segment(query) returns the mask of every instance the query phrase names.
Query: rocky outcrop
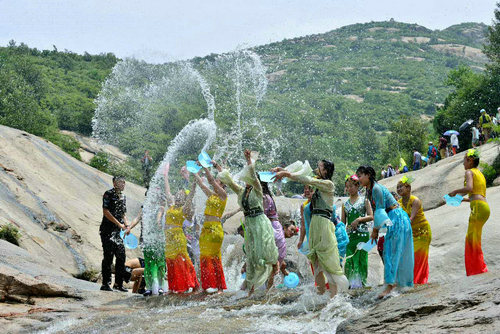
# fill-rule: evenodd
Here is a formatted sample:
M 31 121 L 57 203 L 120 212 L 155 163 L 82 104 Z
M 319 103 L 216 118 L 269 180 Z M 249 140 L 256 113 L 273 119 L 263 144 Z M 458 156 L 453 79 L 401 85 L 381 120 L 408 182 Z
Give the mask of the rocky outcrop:
M 500 279 L 497 273 L 487 273 L 452 281 L 442 285 L 427 285 L 418 287 L 414 291 L 391 298 L 367 308 L 363 315 L 341 323 L 337 329 L 337 334 L 352 333 L 479 333 L 496 333 L 500 331 Z
M 88 268 L 99 269 L 102 258 L 102 251 L 99 233 L 99 227 L 102 216 L 102 194 L 112 186 L 111 177 L 64 153 L 60 148 L 45 140 L 22 131 L 0 125 L 0 225 L 13 224 L 21 233 L 21 247 L 30 253 L 42 256 L 55 267 L 72 274 L 77 274 Z M 128 217 L 132 219 L 136 216 L 144 199 L 145 188 L 127 182 L 125 193 L 127 197 Z M 139 253 L 126 251 L 134 258 Z M 132 233 L 138 235 L 138 229 Z
M 455 44 L 435 44 L 430 46 L 437 51 L 447 54 L 449 54 L 469 59 L 476 62 L 483 63 L 487 63 L 488 59 L 484 53 L 479 49 L 463 45 Z
M 102 152 L 108 154 L 113 159 L 119 162 L 125 162 L 129 157 L 129 156 L 120 151 L 117 147 L 103 143 L 99 143 L 95 138 L 87 137 L 71 131 L 63 130 L 61 133 L 72 137 L 78 141 L 80 145 L 80 156 L 84 162 L 89 163 L 90 161 L 97 153 Z
M 0 240 L 0 275 L 0 301 L 10 301 L 29 302 L 22 297 L 69 297 L 80 298 L 81 291 L 98 291 L 99 285 L 75 279 L 72 275 L 52 265 L 51 262 L 35 254 L 31 254 L 25 250 L 19 247 L 2 240 Z

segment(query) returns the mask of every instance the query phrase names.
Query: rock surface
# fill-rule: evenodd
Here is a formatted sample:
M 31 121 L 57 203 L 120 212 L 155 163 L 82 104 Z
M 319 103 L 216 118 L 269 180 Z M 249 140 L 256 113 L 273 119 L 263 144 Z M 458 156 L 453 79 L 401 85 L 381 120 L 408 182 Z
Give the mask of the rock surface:
M 336 333 L 454 333 L 500 333 L 500 279 L 497 272 L 493 272 L 460 279 L 441 285 L 435 285 L 431 284 L 418 287 L 412 292 L 393 297 L 368 308 L 362 316 L 347 320 L 339 325 Z
M 99 233 L 99 227 L 102 217 L 102 194 L 112 186 L 111 176 L 101 172 L 71 157 L 50 142 L 22 131 L 0 125 L 0 225 L 11 223 L 21 231 L 21 246 L 30 253 L 42 256 L 54 266 L 74 275 L 88 268 L 99 269 L 102 258 L 102 251 Z M 145 188 L 127 182 L 125 193 L 127 197 L 128 216 L 131 220 L 136 216 L 144 199 Z M 130 256 L 136 256 L 137 252 L 130 252 Z M 138 236 L 139 229 L 132 231 Z

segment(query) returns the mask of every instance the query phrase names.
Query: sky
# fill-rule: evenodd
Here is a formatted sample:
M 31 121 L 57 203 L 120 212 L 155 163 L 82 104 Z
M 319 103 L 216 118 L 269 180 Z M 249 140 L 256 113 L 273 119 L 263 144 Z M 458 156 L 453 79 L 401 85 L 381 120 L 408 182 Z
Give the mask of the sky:
M 174 61 L 216 53 L 228 52 L 239 48 L 260 45 L 285 39 L 329 31 L 350 24 L 389 20 L 393 18 L 398 22 L 415 23 L 431 29 L 441 29 L 463 22 L 481 22 L 490 25 L 494 17 L 495 0 L 425 0 L 415 1 L 399 0 L 208 0 L 44 0 L 0 0 L 0 46 L 6 46 L 10 40 L 40 49 L 52 50 L 54 45 L 61 51 L 66 49 L 81 54 L 86 51 L 92 54 L 111 52 L 121 58 L 135 57 L 152 62 Z

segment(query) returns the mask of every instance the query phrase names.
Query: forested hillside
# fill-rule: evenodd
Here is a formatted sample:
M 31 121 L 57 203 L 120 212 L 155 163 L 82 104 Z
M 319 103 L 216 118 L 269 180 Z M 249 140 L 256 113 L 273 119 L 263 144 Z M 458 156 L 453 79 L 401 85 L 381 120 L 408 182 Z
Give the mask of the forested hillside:
M 472 73 L 482 73 L 488 60 L 482 52 L 487 25 L 466 22 L 440 31 L 434 31 L 418 25 L 390 21 L 347 26 L 326 33 L 292 39 L 253 48 L 267 68 L 268 87 L 266 95 L 252 115 L 265 125 L 266 137 L 282 144 L 276 149 L 274 162 L 308 159 L 313 161 L 327 156 L 338 162 L 340 174 L 351 170 L 359 163 L 380 164 L 407 156 L 409 144 L 424 149 L 426 140 L 433 137 L 430 121 L 454 88 L 447 79 L 451 69 L 469 68 Z M 80 55 L 67 51 L 30 49 L 27 45 L 12 43 L 0 49 L 0 123 L 43 136 L 71 150 L 75 143 L 55 133 L 55 129 L 68 129 L 88 135 L 92 132 L 91 121 L 96 107 L 94 101 L 101 91 L 105 79 L 119 60 L 112 53 L 97 55 Z M 206 104 L 201 96 L 187 96 L 184 101 L 155 106 L 156 113 L 162 113 L 160 131 L 138 142 L 135 137 L 119 144 L 121 149 L 137 159 L 146 147 L 151 150 L 155 161 L 159 161 L 167 144 L 189 120 L 207 114 Z M 224 84 L 226 78 L 207 78 L 218 84 L 211 85 L 212 94 L 219 99 L 215 117 L 221 129 L 230 128 L 234 119 L 235 104 Z M 137 84 L 146 87 L 151 77 L 167 69 L 170 64 L 154 65 L 136 62 L 146 69 Z M 192 59 L 193 66 L 203 75 L 219 55 Z M 135 133 L 124 128 L 124 133 Z

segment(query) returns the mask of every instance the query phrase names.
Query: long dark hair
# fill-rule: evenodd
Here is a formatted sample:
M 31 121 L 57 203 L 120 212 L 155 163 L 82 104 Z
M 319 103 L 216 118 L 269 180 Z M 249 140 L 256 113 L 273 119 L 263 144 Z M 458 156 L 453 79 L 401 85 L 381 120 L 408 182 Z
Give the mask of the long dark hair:
M 368 175 L 371 182 L 370 187 L 369 186 L 366 192 L 367 196 L 367 197 L 372 206 L 373 209 L 375 209 L 375 206 L 373 202 L 372 195 L 372 190 L 374 185 L 376 181 L 376 175 L 375 171 L 372 166 L 362 165 L 364 166 L 359 166 L 356 172 L 357 175 L 361 174 Z
M 268 183 L 266 182 L 261 181 L 260 177 L 257 173 L 257 176 L 261 185 L 263 193 L 268 195 L 272 198 L 273 197 L 271 191 L 269 190 Z
M 323 177 L 326 179 L 331 180 L 332 177 L 335 170 L 335 166 L 334 163 L 328 160 L 324 159 L 323 161 L 322 159 L 324 169 L 326 169 L 326 175 Z

